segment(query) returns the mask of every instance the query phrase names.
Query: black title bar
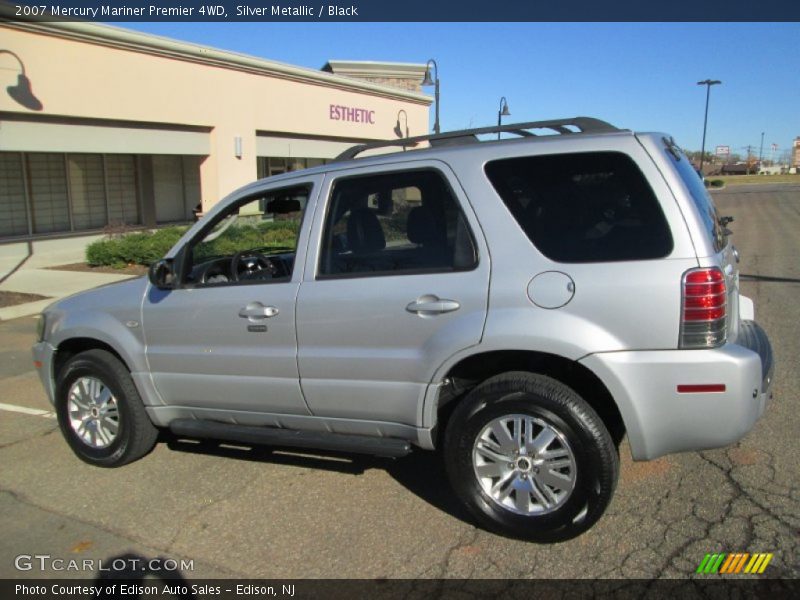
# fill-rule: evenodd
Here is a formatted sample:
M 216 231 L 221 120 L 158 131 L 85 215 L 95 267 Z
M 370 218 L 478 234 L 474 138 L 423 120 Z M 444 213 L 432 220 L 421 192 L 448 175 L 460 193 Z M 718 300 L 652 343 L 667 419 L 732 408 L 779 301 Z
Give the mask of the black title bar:
M 422 0 L 353 0 L 349 2 L 289 1 L 276 2 L 253 0 L 166 1 L 146 0 L 96 0 L 16 1 L 0 0 L 0 16 L 7 19 L 43 18 L 50 20 L 65 20 L 74 19 L 97 22 L 144 21 L 197 22 L 493 22 L 685 22 L 775 21 L 800 22 L 800 3 L 796 0 L 700 0 L 672 0 L 668 2 L 649 2 L 645 0 L 509 0 L 499 3 L 482 0 L 462 0 L 453 2 Z

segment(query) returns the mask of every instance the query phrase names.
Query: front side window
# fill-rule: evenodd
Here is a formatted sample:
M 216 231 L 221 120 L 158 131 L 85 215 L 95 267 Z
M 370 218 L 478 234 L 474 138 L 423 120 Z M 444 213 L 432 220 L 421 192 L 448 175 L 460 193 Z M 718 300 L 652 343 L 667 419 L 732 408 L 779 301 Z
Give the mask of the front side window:
M 499 160 L 488 163 L 484 169 L 488 178 L 510 212 L 533 244 L 551 260 L 567 263 L 643 260 L 666 257 L 672 250 L 673 244 L 669 227 L 658 200 L 642 173 L 629 156 L 617 152 L 584 153 L 534 156 Z
M 290 281 L 294 268 L 297 239 L 311 190 L 311 186 L 298 186 L 251 197 L 234 204 L 216 218 L 189 247 L 186 259 L 188 263 L 186 282 L 191 285 L 225 285 Z
M 465 217 L 453 193 L 441 174 L 431 169 L 339 179 L 333 186 L 325 221 L 319 271 L 320 278 L 408 274 L 431 272 L 443 272 L 473 269 L 477 264 L 477 255 L 474 242 Z

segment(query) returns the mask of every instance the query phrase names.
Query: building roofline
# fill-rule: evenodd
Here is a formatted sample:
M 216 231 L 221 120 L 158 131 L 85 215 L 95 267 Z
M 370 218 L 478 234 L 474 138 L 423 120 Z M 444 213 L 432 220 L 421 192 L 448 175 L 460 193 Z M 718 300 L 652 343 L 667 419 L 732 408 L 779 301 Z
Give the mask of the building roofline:
M 322 71 L 331 72 L 336 74 L 357 77 L 415 78 L 421 82 L 427 68 L 425 64 L 392 62 L 338 60 L 330 60 L 322 67 Z
M 154 35 L 146 34 L 108 25 L 77 21 L 42 21 L 10 19 L 10 8 L 0 3 L 0 26 L 41 34 L 139 52 L 212 66 L 347 90 L 426 105 L 433 103 L 430 96 L 308 68 L 296 66 L 248 55 Z M 372 63 L 377 65 L 391 63 Z

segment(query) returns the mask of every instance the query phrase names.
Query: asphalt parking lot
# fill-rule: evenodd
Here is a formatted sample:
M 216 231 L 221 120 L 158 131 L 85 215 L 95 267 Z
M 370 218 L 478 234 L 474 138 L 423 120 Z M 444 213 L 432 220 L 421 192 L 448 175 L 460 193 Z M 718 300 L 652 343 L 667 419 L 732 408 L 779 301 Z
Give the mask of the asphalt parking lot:
M 742 289 L 755 301 L 757 319 L 770 334 L 777 361 L 774 400 L 754 430 L 737 445 L 727 449 L 675 455 L 646 463 L 631 463 L 626 445 L 622 447 L 623 466 L 617 493 L 605 517 L 584 536 L 559 545 L 536 545 L 502 538 L 475 528 L 451 497 L 437 456 L 419 451 L 401 461 L 171 442 L 160 444 L 147 458 L 121 469 L 104 470 L 85 465 L 70 453 L 51 416 L 0 410 L 0 577 L 91 577 L 93 573 L 15 568 L 15 556 L 44 554 L 65 559 L 162 558 L 194 561 L 182 571 L 187 580 L 216 577 L 287 578 L 401 578 L 469 577 L 486 578 L 638 578 L 690 576 L 708 552 L 774 552 L 764 576 L 788 578 L 800 577 L 800 456 L 798 396 L 800 376 L 800 185 L 732 187 L 715 195 L 722 214 L 734 216 L 734 241 L 741 254 Z M 28 318 L 0 323 L 0 403 L 42 411 L 50 410 L 29 358 L 36 320 Z

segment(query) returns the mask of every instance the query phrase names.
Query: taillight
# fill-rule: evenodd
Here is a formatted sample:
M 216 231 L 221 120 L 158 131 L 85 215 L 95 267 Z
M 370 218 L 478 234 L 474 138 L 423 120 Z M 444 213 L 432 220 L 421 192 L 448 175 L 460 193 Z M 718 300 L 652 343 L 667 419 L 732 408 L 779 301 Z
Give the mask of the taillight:
M 723 345 L 726 340 L 726 317 L 727 293 L 724 275 L 718 267 L 689 270 L 683 275 L 680 344 L 680 348 L 709 348 Z

